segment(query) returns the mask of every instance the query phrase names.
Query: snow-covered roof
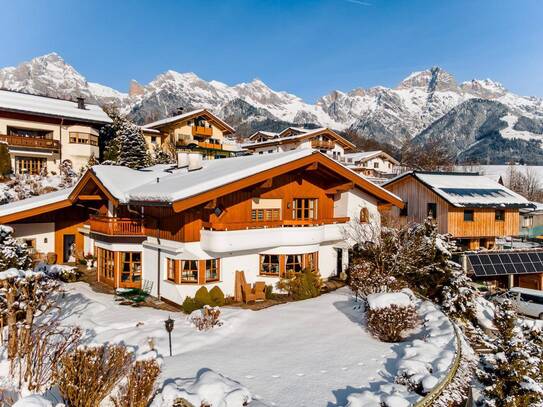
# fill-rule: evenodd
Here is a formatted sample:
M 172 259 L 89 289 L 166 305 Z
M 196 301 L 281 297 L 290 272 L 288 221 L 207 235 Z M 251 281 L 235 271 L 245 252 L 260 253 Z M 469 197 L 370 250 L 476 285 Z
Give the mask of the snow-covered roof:
M 7 215 L 32 209 L 46 205 L 57 203 L 67 199 L 74 188 L 68 188 L 25 199 L 8 203 L 9 204 L 0 205 L 0 217 Z
M 47 97 L 28 94 L 12 91 L 4 90 L 0 90 L 0 110 L 23 112 L 41 115 L 68 118 L 78 120 L 102 123 L 109 123 L 113 120 L 97 105 L 85 103 L 85 109 L 78 109 L 78 102 Z
M 279 137 L 284 131 L 280 133 L 278 137 L 268 140 L 260 142 L 254 142 L 242 144 L 242 148 L 250 148 L 262 146 L 279 144 L 291 141 L 296 141 L 300 139 L 304 139 L 316 134 L 326 131 L 333 133 L 337 139 L 343 141 L 343 143 L 353 147 L 352 143 L 351 143 L 331 130 L 327 128 L 318 128 L 314 129 L 300 129 L 304 131 L 300 134 L 292 135 L 293 136 Z
M 447 173 L 425 172 L 412 171 L 402 174 L 395 178 L 384 184 L 385 187 L 407 176 L 413 176 L 437 194 L 451 204 L 457 207 L 527 207 L 531 205 L 527 199 L 488 177 L 474 173 Z
M 373 151 L 358 152 L 352 153 L 348 153 L 344 154 L 345 159 L 347 162 L 350 158 L 352 162 L 363 162 L 375 157 L 382 155 L 397 165 L 400 163 L 395 159 L 385 152 L 381 150 L 375 150 Z
M 234 133 L 236 130 L 212 113 L 205 109 L 198 109 L 189 112 L 174 116 L 162 119 L 154 122 L 148 123 L 142 126 L 142 129 L 158 128 L 165 125 L 190 118 L 191 117 L 201 114 L 205 114 L 213 118 L 216 122 L 220 123 L 223 127 L 229 131 L 229 132 Z
M 275 138 L 277 137 L 279 133 L 272 132 L 268 131 L 257 131 L 249 136 L 248 139 L 251 140 L 260 135 L 262 135 L 268 138 Z

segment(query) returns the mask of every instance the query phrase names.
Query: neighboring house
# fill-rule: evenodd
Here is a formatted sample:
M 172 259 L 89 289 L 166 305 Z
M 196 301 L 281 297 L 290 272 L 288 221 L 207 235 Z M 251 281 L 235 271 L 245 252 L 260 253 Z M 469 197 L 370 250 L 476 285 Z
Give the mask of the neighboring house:
M 349 220 L 380 224 L 380 209 L 389 209 L 391 205 L 402 206 L 402 201 L 394 195 L 360 176 L 324 154 L 307 148 L 278 154 L 254 155 L 216 160 L 201 160 L 196 153 L 186 157 L 181 153 L 177 166 L 160 165 L 142 170 L 116 166 L 95 166 L 82 177 L 74 188 L 0 206 L 0 223 L 12 225 L 16 237 L 27 240 L 38 252 L 56 252 L 60 263 L 92 252 L 98 258 L 98 280 L 114 287 L 141 287 L 143 279 L 153 282 L 152 294 L 179 304 L 201 286 L 219 286 L 226 295 L 234 295 L 236 270 L 244 271 L 247 282 L 263 281 L 273 285 L 290 270 L 298 272 L 305 268 L 317 268 L 324 279 L 345 271 L 348 264 L 348 245 L 345 232 Z
M 472 250 L 482 247 L 494 248 L 496 237 L 518 236 L 520 224 L 519 209 L 532 206 L 525 198 L 487 177 L 472 173 L 407 172 L 383 184 L 384 188 L 401 197 L 405 204 L 404 209 L 393 209 L 391 215 L 400 217 L 406 222 L 422 222 L 429 216 L 435 219 L 440 233 L 450 233 L 462 247 Z
M 284 130 L 275 136 L 271 135 L 267 140 L 243 144 L 241 147 L 255 154 L 264 154 L 287 151 L 298 149 L 316 149 L 325 154 L 337 160 L 341 160 L 346 151 L 353 151 L 356 147 L 350 142 L 332 130 L 327 128 L 307 129 L 296 127 L 289 127 Z M 256 139 L 262 139 L 267 136 L 262 132 L 258 132 L 250 136 Z
M 235 129 L 214 114 L 205 109 L 199 109 L 160 120 L 141 126 L 146 141 L 151 150 L 157 146 L 168 142 L 178 150 L 199 152 L 207 159 L 230 157 L 240 151 L 240 146 L 228 137 L 235 133 Z
M 524 208 L 520 210 L 521 221 L 520 224 L 520 236 L 531 239 L 536 239 L 543 242 L 543 204 L 533 202 L 533 207 L 529 208 Z
M 64 100 L 4 90 L 0 90 L 0 141 L 7 142 L 9 150 L 12 170 L 17 174 L 27 173 L 32 174 L 40 173 L 44 168 L 49 172 L 59 172 L 59 166 L 62 161 L 69 160 L 76 171 L 86 164 L 91 156 L 99 157 L 99 129 L 104 125 L 111 122 L 109 116 L 97 105 L 87 104 L 83 98 L 79 98 L 75 101 Z
M 358 152 L 345 154 L 343 162 L 350 168 L 355 171 L 367 176 L 378 177 L 390 177 L 390 176 L 398 173 L 399 165 L 401 163 L 382 150 L 378 150 L 376 151 Z
M 247 138 L 252 142 L 254 143 L 263 142 L 276 138 L 278 138 L 279 134 L 279 133 L 264 131 L 257 131 Z

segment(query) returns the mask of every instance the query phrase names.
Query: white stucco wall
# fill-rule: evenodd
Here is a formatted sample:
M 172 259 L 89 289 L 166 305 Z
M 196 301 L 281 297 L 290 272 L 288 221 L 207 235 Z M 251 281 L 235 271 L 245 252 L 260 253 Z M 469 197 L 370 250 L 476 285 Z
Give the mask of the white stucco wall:
M 54 252 L 55 250 L 55 227 L 53 222 L 48 222 L 46 223 L 40 223 L 16 224 L 10 225 L 14 230 L 13 236 L 18 239 L 36 239 L 36 250 L 43 253 Z

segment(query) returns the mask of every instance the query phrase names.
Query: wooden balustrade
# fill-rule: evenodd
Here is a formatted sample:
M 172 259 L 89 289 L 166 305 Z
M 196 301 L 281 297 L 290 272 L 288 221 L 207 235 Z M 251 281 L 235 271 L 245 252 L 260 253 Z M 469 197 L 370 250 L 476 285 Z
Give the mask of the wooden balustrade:
M 202 142 L 198 142 L 198 146 L 203 148 L 214 149 L 222 149 L 222 145 L 219 143 Z
M 213 129 L 210 127 L 197 126 L 193 126 L 192 129 L 192 135 L 195 136 L 202 136 L 211 137 L 213 134 Z
M 235 222 L 225 223 L 219 223 L 203 222 L 202 225 L 204 229 L 220 231 L 247 230 L 245 229 L 266 228 L 293 227 L 308 227 L 325 225 L 330 224 L 335 224 L 346 223 L 351 219 L 348 217 L 339 217 L 337 218 L 314 219 L 306 220 L 288 220 L 266 221 Z
M 144 235 L 144 225 L 141 219 L 106 217 L 95 216 L 90 218 L 90 224 L 91 232 L 94 232 L 108 235 L 131 236 L 139 236 Z
M 311 143 L 312 148 L 323 149 L 333 149 L 334 147 L 334 142 L 329 140 L 312 140 Z
M 7 142 L 8 146 L 25 147 L 55 150 L 60 150 L 60 142 L 57 140 L 43 138 L 22 136 L 8 135 L 0 135 L 0 141 Z

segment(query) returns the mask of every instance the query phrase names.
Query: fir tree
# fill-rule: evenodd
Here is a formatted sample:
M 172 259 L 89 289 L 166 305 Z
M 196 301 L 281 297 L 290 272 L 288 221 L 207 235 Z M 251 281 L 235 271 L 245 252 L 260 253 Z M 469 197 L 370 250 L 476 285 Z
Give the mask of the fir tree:
M 477 294 L 470 284 L 471 280 L 466 274 L 464 270 L 456 263 L 450 263 L 451 275 L 448 281 L 443 288 L 441 304 L 444 311 L 451 317 L 455 319 L 459 319 L 469 321 L 476 321 L 476 307 L 475 302 Z
M 539 381 L 539 362 L 530 354 L 531 344 L 525 337 L 517 322 L 517 317 L 513 304 L 510 300 L 506 300 L 496 307 L 494 321 L 497 330 L 496 335 L 496 342 L 497 352 L 489 357 L 484 358 L 484 371 L 481 375 L 481 380 L 486 386 L 484 391 L 485 397 L 484 406 L 503 407 L 509 406 L 514 407 L 527 407 L 537 405 L 543 401 L 543 389 Z
M 153 156 L 152 160 L 153 164 L 173 164 L 176 162 L 173 154 L 168 149 L 165 145 L 160 146 L 156 145 L 153 152 Z
M 10 268 L 15 268 L 23 270 L 28 269 L 31 265 L 31 261 L 26 244 L 18 242 L 13 236 L 13 230 L 11 227 L 0 225 L 0 271 L 4 271 Z

